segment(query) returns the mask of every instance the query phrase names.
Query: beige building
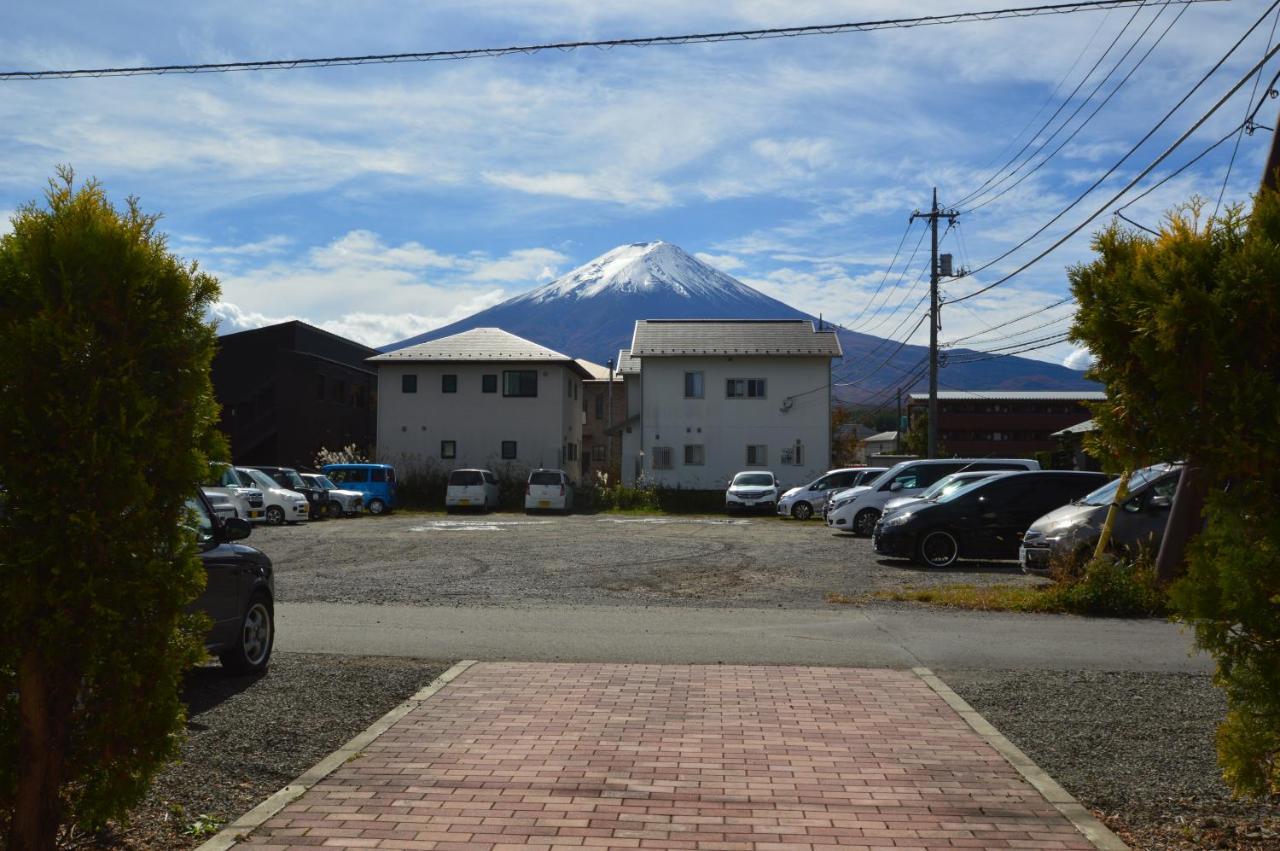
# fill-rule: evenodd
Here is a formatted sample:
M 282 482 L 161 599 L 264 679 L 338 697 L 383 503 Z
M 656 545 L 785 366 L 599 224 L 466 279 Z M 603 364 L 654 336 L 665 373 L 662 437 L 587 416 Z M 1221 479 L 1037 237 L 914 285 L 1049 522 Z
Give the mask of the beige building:
M 493 469 L 563 468 L 577 482 L 581 469 L 584 382 L 593 375 L 572 358 L 497 328 L 480 328 L 369 358 L 378 369 L 377 460 L 406 469 L 478 467 Z
M 722 489 L 735 473 L 749 469 L 771 470 L 786 486 L 810 482 L 829 469 L 831 448 L 831 359 L 843 356 L 834 331 L 817 331 L 810 320 L 646 320 L 636 322 L 631 348 L 620 355 L 619 370 L 623 375 L 630 415 L 623 428 L 623 482 L 634 482 L 641 474 L 658 485 L 695 489 Z
M 621 429 L 617 426 L 628 418 L 623 377 L 608 366 L 579 359 L 578 363 L 593 377 L 583 382 L 583 427 L 581 461 L 581 471 L 584 477 L 600 472 L 618 471 L 622 450 Z

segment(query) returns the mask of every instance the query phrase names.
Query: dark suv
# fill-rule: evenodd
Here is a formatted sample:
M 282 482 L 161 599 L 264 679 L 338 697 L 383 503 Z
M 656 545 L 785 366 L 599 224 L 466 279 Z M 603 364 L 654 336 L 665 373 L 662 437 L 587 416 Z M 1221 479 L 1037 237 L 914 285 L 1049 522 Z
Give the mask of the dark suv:
M 302 494 L 308 499 L 309 519 L 320 519 L 326 516 L 326 507 L 328 502 L 324 489 L 304 480 L 295 468 L 275 466 L 247 465 L 266 473 L 282 487 Z
M 214 621 L 206 640 L 206 648 L 210 653 L 219 657 L 224 667 L 238 673 L 254 673 L 264 670 L 269 662 L 274 642 L 274 581 L 271 561 L 265 554 L 253 547 L 235 542 L 247 537 L 252 530 L 248 521 L 236 518 L 218 519 L 203 494 L 198 491 L 186 504 L 193 514 L 201 559 L 207 572 L 207 585 L 201 596 L 189 607 L 189 611 L 203 611 Z

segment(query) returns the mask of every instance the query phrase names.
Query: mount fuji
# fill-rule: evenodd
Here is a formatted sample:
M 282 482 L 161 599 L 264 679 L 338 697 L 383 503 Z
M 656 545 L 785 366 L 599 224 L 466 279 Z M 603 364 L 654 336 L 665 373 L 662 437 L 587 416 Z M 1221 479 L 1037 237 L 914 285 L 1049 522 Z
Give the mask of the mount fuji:
M 563 353 L 603 364 L 630 343 L 636 319 L 764 319 L 797 318 L 820 320 L 756 290 L 693 257 L 674 244 L 658 241 L 620 246 L 542 286 L 449 325 L 382 347 L 382 351 L 391 351 L 479 327 L 497 327 Z M 840 397 L 853 401 L 872 398 L 916 373 L 928 347 L 908 345 L 896 350 L 898 343 L 862 333 L 837 329 L 845 358 L 832 364 L 839 382 L 856 382 L 856 386 L 843 388 Z M 946 366 L 940 374 L 947 389 L 979 390 L 1093 390 L 1099 387 L 1075 370 L 1041 361 L 1012 356 Z M 971 351 L 955 348 L 953 355 Z

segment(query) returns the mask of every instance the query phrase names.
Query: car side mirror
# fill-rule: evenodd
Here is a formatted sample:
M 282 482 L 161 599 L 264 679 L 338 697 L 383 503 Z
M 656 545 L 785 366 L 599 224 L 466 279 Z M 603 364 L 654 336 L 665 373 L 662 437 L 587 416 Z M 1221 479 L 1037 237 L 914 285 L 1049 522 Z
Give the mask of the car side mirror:
M 896 492 L 901 490 L 903 486 L 900 481 L 896 481 L 890 484 L 889 489 L 892 492 Z
M 1166 495 L 1156 494 L 1151 497 L 1148 504 L 1151 509 L 1156 510 L 1170 510 L 1172 503 L 1172 498 Z
M 223 541 L 232 541 L 246 539 L 251 533 L 252 527 L 248 521 L 240 518 L 230 518 L 223 521 L 221 537 Z

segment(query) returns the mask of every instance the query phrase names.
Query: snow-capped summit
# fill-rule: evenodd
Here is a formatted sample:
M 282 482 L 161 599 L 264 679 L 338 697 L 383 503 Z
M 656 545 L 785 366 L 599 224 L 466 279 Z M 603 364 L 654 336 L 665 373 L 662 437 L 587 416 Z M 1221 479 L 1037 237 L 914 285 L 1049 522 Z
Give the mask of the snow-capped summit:
M 609 293 L 638 293 L 655 294 L 665 292 L 687 298 L 702 296 L 759 299 L 760 294 L 727 275 L 695 258 L 676 245 L 662 241 L 622 245 L 576 268 L 565 275 L 514 300 L 518 302 L 541 303 L 554 299 L 586 299 Z

